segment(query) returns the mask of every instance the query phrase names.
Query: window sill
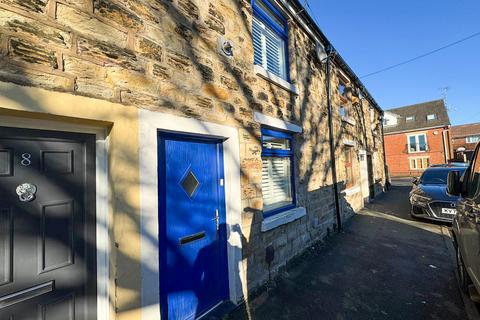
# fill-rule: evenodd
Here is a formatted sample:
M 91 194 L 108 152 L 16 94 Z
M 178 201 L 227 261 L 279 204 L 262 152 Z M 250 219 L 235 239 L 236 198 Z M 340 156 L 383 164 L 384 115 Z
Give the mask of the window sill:
M 292 209 L 284 211 L 268 217 L 264 218 L 261 225 L 261 232 L 265 232 L 294 221 L 306 215 L 306 209 L 303 207 L 297 207 Z
M 354 194 L 359 193 L 361 190 L 360 186 L 353 186 L 355 187 L 351 187 L 342 191 L 343 194 L 345 194 L 345 196 L 350 196 Z
M 257 75 L 274 84 L 296 95 L 299 95 L 299 92 L 298 87 L 266 70 L 262 67 L 258 65 L 254 65 L 254 71 Z
M 353 126 L 357 125 L 356 124 L 356 121 L 352 118 L 346 116 L 342 116 L 342 122 L 344 122 Z
M 254 121 L 255 121 L 263 125 L 291 132 L 298 133 L 300 133 L 304 130 L 299 126 L 294 124 L 286 121 L 271 117 L 258 112 L 254 112 Z

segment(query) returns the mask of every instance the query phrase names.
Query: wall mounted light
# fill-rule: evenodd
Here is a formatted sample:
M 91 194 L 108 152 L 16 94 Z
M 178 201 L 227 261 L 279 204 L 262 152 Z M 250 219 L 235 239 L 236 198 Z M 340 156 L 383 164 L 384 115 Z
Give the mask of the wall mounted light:
M 220 37 L 218 41 L 218 48 L 220 53 L 224 56 L 228 58 L 232 58 L 234 55 L 234 46 L 232 41 L 230 40 L 225 39 L 222 37 Z

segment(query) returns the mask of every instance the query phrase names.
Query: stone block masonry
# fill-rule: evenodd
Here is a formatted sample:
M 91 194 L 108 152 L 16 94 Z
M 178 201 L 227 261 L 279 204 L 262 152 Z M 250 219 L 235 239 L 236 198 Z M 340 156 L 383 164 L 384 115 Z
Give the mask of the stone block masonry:
M 336 222 L 328 132 L 326 81 L 325 67 L 316 59 L 316 43 L 294 19 L 289 20 L 288 55 L 291 83 L 299 89 L 297 95 L 255 74 L 253 63 L 253 47 L 251 35 L 252 9 L 248 0 L 0 0 L 0 81 L 8 82 L 105 100 L 159 112 L 173 114 L 226 125 L 237 128 L 240 136 L 243 253 L 242 258 L 243 280 L 249 292 L 267 281 L 269 272 L 265 257 L 266 247 L 273 246 L 276 253 L 270 270 L 273 274 L 304 249 L 334 229 Z M 306 208 L 306 216 L 266 232 L 261 231 L 263 202 L 261 185 L 262 169 L 260 124 L 254 120 L 254 111 L 302 127 L 302 132 L 294 135 L 294 184 L 297 206 Z M 340 81 L 338 64 L 334 63 L 332 80 L 334 116 L 334 131 L 339 182 L 345 181 L 344 141 L 353 141 L 356 153 L 361 149 L 375 155 L 375 178 L 384 184 L 382 137 L 380 133 L 380 113 L 366 97 L 342 97 L 337 88 Z M 127 282 L 121 275 L 128 273 L 128 266 L 117 265 L 115 269 L 115 284 L 117 289 L 114 303 L 117 312 L 128 310 L 131 296 Z M 222 56 L 217 48 L 220 37 L 232 41 L 234 55 L 231 60 Z M 341 199 L 354 209 L 344 213 L 345 218 L 363 206 L 363 197 L 353 194 Z M 361 174 L 358 157 L 353 158 L 354 173 L 359 183 Z M 340 113 L 340 106 L 346 107 L 351 122 L 344 122 Z M 352 82 L 347 84 L 355 93 L 356 85 Z M 121 244 L 121 235 L 115 234 L 115 240 Z

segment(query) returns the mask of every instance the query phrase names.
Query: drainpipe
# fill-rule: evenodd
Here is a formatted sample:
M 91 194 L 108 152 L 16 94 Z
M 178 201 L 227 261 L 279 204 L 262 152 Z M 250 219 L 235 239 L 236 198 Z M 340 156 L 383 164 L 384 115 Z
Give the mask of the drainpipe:
M 328 55 L 326 61 L 326 84 L 327 96 L 328 114 L 329 134 L 330 148 L 330 152 L 332 167 L 332 179 L 334 191 L 335 202 L 338 231 L 342 229 L 341 215 L 340 206 L 339 195 L 337 181 L 336 158 L 335 151 L 335 147 L 333 121 L 333 114 L 331 98 L 331 57 L 335 54 L 330 46 L 327 51 Z
M 382 146 L 383 150 L 384 168 L 385 181 L 387 192 L 390 188 L 390 179 L 389 175 L 388 170 L 386 155 L 385 144 L 384 127 L 383 122 L 384 114 L 382 114 L 380 121 L 381 130 Z

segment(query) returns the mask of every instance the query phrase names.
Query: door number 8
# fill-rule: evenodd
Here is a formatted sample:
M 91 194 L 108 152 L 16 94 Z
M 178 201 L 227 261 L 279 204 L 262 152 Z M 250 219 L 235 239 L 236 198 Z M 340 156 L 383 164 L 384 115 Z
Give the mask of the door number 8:
M 26 166 L 30 166 L 32 161 L 31 160 L 31 154 L 29 153 L 24 153 L 20 156 L 22 156 L 21 165 Z

